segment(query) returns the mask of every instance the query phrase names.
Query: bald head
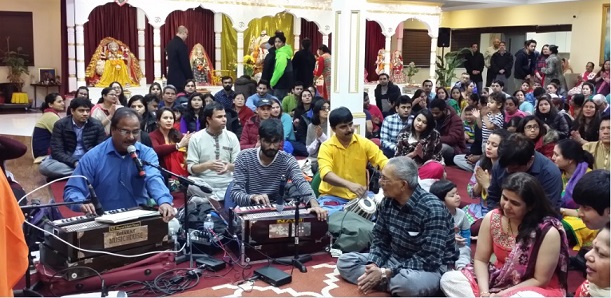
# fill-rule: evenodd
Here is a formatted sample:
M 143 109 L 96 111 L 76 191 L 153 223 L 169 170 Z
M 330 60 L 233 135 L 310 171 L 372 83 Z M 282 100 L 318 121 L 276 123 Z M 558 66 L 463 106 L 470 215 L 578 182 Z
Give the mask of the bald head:
M 494 38 L 493 44 L 494 48 L 498 48 L 499 47 L 501 42 L 500 39 L 496 38 L 495 40 Z
M 188 30 L 184 25 L 183 27 L 182 25 L 177 28 L 177 33 L 175 34 L 181 38 L 181 39 L 186 40 L 186 39 L 188 35 Z

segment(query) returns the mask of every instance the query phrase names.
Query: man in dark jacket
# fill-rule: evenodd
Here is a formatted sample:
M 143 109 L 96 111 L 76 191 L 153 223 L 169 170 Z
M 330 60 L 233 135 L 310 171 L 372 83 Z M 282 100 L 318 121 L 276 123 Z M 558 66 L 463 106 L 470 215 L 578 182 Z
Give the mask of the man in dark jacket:
M 453 109 L 447 107 L 446 101 L 442 99 L 434 99 L 430 105 L 430 111 L 436 123 L 436 130 L 440 133 L 442 146 L 442 155 L 446 164 L 452 164 L 455 155 L 462 154 L 466 151 L 463 122 Z
M 79 160 L 85 153 L 93 148 L 106 139 L 104 128 L 99 120 L 90 117 L 90 112 L 92 105 L 88 99 L 82 98 L 76 98 L 70 102 L 71 115 L 57 121 L 54 125 L 51 141 L 50 143 L 51 155 L 40 164 L 39 169 L 40 173 L 50 179 L 54 179 L 67 176 L 72 174 Z
M 524 48 L 519 50 L 515 55 L 514 78 L 514 89 L 519 90 L 522 84 L 525 80 L 530 80 L 532 75 L 534 74 L 535 60 L 536 60 L 535 51 L 537 42 L 531 39 L 524 42 Z
M 378 84 L 375 89 L 374 93 L 376 100 L 376 106 L 383 112 L 384 116 L 386 116 L 393 113 L 395 103 L 399 96 L 401 96 L 401 91 L 399 87 L 391 82 L 388 74 L 383 73 L 379 75 Z
M 478 43 L 472 44 L 469 54 L 468 52 L 465 57 L 466 59 L 464 66 L 471 79 L 476 85 L 478 91 L 481 92 L 482 88 L 483 80 L 482 72 L 484 67 L 484 58 L 482 53 L 478 49 Z
M 262 73 L 260 80 L 264 80 L 268 82 L 270 81 L 274 72 L 275 61 L 276 53 L 276 48 L 274 47 L 275 39 L 275 35 L 274 37 L 269 38 L 268 43 L 270 47 L 267 54 L 264 59 Z
M 167 84 L 176 86 L 178 90 L 178 93 L 184 91 L 185 82 L 189 79 L 194 79 L 189 60 L 189 51 L 185 42 L 188 35 L 188 31 L 186 27 L 179 25 L 176 35 L 166 46 L 165 50 L 167 57 L 168 74 L 167 75 Z
M 313 85 L 313 72 L 315 67 L 316 59 L 314 55 L 311 50 L 311 40 L 308 38 L 304 38 L 301 43 L 301 50 L 297 51 L 294 56 L 292 61 L 293 65 L 293 71 L 295 75 L 295 82 L 299 81 L 308 87 Z
M 511 76 L 511 72 L 513 63 L 513 58 L 511 54 L 506 51 L 506 43 L 501 40 L 498 51 L 492 55 L 491 60 L 491 66 L 489 70 L 493 72 L 492 80 L 501 80 L 506 86 L 507 79 Z

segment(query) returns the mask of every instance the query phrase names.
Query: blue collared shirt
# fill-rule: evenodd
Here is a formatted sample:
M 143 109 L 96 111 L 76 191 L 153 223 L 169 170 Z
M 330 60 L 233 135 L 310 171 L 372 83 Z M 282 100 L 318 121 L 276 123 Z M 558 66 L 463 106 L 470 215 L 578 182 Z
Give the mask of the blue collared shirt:
M 73 175 L 83 175 L 90 181 L 104 210 L 111 210 L 136 207 L 142 204 L 147 204 L 150 196 L 160 205 L 164 203 L 172 204 L 173 199 L 159 171 L 151 166 L 144 166 L 146 176 L 142 178 L 138 177 L 138 172 L 133 161 L 128 155 L 122 156 L 115 150 L 111 137 L 106 140 L 90 150 L 81 158 Z M 64 202 L 77 202 L 86 200 L 89 194 L 86 182 L 81 178 L 74 177 L 69 179 L 64 190 Z M 157 154 L 150 148 L 136 141 L 136 151 L 140 159 L 155 165 L 159 165 Z M 81 207 L 77 204 L 70 208 L 78 212 Z
M 232 90 L 231 89 L 228 93 L 223 89 L 215 93 L 214 97 L 216 101 L 221 103 L 225 108 L 226 109 L 232 109 L 233 107 L 233 101 L 236 97 L 236 93 Z
M 73 129 L 76 135 L 76 146 L 75 150 L 71 156 L 78 160 L 85 154 L 85 151 L 82 136 L 83 130 L 87 122 L 80 127 L 76 124 L 74 120 L 72 120 Z

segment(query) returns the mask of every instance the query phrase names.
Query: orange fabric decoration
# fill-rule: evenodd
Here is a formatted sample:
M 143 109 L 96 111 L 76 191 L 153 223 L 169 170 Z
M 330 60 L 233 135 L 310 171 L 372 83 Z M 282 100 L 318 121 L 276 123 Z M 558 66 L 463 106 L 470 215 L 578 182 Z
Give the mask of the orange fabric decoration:
M 0 172 L 0 271 L 0 296 L 4 297 L 8 296 L 13 297 L 12 289 L 24 275 L 28 265 L 28 250 L 22 228 L 22 225 L 25 219 L 23 214 L 11 189 L 4 173 Z

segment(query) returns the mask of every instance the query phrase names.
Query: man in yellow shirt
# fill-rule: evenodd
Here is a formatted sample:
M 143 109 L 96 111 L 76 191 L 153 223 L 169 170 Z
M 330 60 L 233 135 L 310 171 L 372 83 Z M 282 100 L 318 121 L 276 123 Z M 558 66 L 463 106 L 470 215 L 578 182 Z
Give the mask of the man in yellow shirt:
M 332 111 L 329 116 L 329 123 L 334 134 L 320 146 L 318 157 L 319 171 L 321 179 L 319 203 L 323 208 L 328 210 L 330 215 L 334 212 L 342 210 L 345 204 L 353 199 L 365 196 L 368 192 L 367 169 L 367 162 L 381 169 L 387 164 L 388 160 L 379 147 L 369 140 L 354 133 L 353 118 L 350 110 L 343 106 Z

